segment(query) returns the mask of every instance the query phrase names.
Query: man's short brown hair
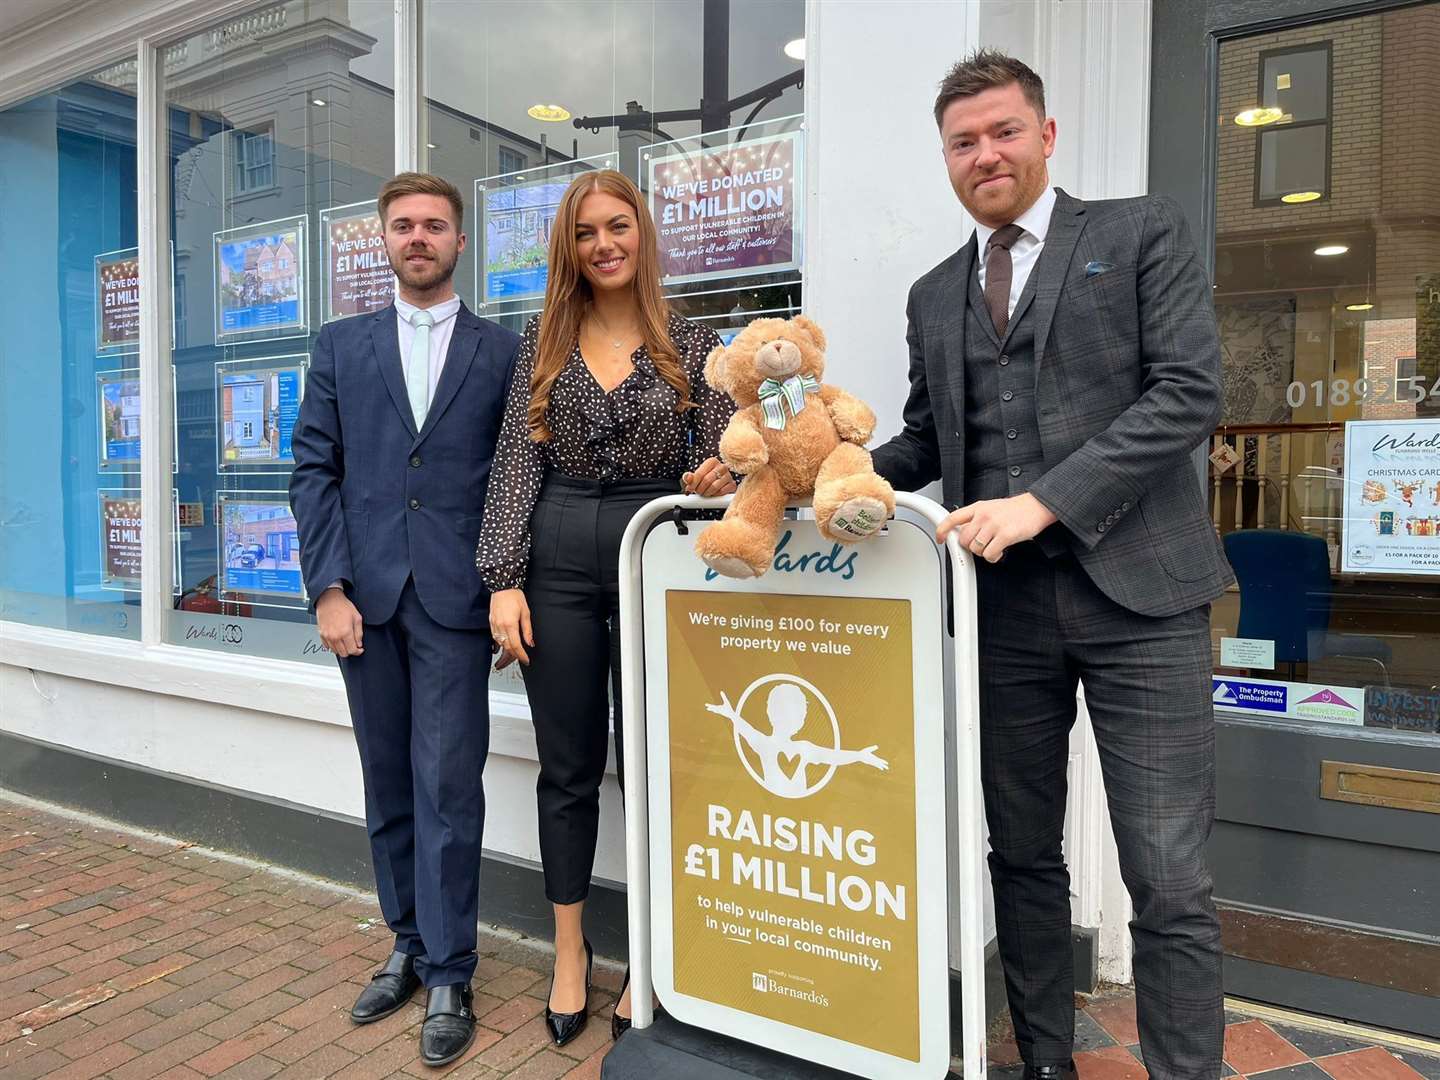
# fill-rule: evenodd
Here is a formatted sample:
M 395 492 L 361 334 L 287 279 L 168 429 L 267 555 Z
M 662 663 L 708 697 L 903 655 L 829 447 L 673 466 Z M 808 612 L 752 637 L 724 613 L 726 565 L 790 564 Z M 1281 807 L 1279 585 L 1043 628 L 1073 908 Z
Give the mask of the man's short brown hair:
M 1013 83 L 1018 83 L 1027 101 L 1042 119 L 1046 116 L 1043 81 L 1031 68 L 1018 59 L 993 49 L 980 49 L 955 65 L 942 80 L 934 107 L 934 115 L 938 127 L 943 125 L 943 115 L 947 107 L 956 100 L 975 96 L 989 89 L 1005 87 Z
M 442 197 L 448 200 L 452 208 L 457 232 L 461 230 L 464 216 L 464 204 L 462 194 L 456 186 L 443 178 L 432 174 L 416 172 L 405 172 L 397 175 L 383 185 L 378 196 L 378 210 L 383 226 L 387 224 L 387 213 L 389 205 L 398 198 L 409 195 L 429 195 Z

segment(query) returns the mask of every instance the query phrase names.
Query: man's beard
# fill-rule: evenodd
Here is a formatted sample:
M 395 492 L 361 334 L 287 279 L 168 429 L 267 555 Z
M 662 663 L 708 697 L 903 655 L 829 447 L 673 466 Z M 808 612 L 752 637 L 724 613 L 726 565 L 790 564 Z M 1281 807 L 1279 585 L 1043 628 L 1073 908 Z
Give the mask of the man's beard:
M 430 289 L 443 284 L 451 279 L 458 261 L 458 250 L 447 263 L 442 262 L 438 256 L 430 256 L 434 261 L 414 269 L 404 261 L 412 252 L 406 251 L 401 257 L 399 264 L 391 260 L 392 268 L 402 284 L 412 288 Z

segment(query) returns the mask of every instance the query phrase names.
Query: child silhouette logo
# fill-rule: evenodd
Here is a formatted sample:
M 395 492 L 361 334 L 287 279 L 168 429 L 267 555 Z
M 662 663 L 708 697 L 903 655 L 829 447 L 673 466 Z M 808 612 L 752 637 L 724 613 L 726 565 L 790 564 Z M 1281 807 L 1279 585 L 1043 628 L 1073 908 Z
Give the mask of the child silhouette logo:
M 832 705 L 814 685 L 799 676 L 777 673 L 758 678 L 748 686 L 734 706 L 723 692 L 720 704 L 706 704 L 706 710 L 731 721 L 737 755 L 752 778 L 770 793 L 789 800 L 808 797 L 823 789 L 840 766 L 862 763 L 883 771 L 889 768 L 887 761 L 876 755 L 877 744 L 858 750 L 842 750 L 839 726 Z M 810 707 L 809 696 L 822 706 L 831 733 L 828 747 L 795 736 L 805 727 Z M 747 701 L 759 689 L 771 685 L 765 701 L 770 733 L 763 733 L 743 716 Z M 826 765 L 825 771 L 812 780 L 811 768 Z M 746 750 L 747 746 L 761 764 L 758 773 Z

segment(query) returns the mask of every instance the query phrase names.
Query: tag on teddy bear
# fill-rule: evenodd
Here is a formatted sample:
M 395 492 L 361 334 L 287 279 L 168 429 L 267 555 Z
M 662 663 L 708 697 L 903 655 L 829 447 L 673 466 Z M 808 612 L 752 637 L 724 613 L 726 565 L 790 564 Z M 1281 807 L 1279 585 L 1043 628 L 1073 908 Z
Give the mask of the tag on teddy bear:
M 860 540 L 871 536 L 883 526 L 888 518 L 870 512 L 868 507 L 851 503 L 837 511 L 831 518 L 829 525 L 832 532 L 840 532 Z M 845 512 L 853 506 L 853 513 Z

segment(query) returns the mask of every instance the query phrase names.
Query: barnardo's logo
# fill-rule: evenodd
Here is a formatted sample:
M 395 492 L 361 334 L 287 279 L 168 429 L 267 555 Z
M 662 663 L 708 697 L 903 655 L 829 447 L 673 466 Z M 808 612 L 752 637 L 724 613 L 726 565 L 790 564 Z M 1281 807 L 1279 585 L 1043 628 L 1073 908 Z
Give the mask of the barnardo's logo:
M 706 704 L 706 710 L 730 721 L 733 728 L 736 752 L 749 775 L 767 791 L 782 798 L 795 799 L 808 797 L 825 788 L 838 767 L 861 763 L 880 770 L 888 770 L 888 762 L 877 755 L 878 743 L 859 750 L 843 750 L 840 729 L 833 707 L 816 686 L 799 676 L 776 672 L 755 680 L 744 690 L 735 706 L 722 691 L 720 704 Z M 769 685 L 765 700 L 768 733 L 753 725 L 744 715 L 747 703 L 757 691 Z M 814 726 L 825 728 L 825 744 L 797 737 L 810 719 L 812 700 L 817 704 L 825 722 Z
M 813 989 L 803 989 L 786 985 L 763 972 L 752 972 L 752 990 L 759 993 L 775 994 L 816 1005 L 827 1009 L 831 1004 L 827 996 Z
M 1287 712 L 1287 686 L 1213 677 L 1213 690 L 1212 699 L 1214 704 L 1224 707 L 1254 710 L 1283 714 Z

